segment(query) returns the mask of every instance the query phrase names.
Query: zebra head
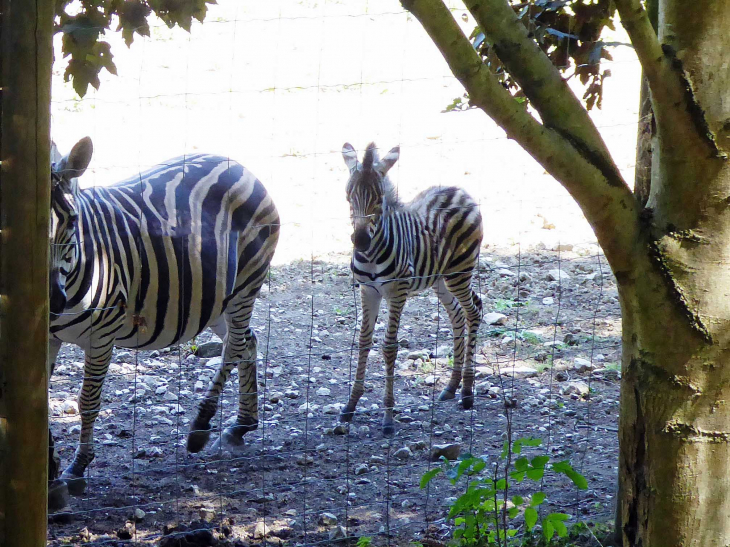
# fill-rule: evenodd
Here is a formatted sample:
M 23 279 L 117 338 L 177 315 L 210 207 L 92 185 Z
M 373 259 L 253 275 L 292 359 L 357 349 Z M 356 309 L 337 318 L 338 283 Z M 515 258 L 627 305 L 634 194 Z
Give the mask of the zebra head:
M 50 313 L 55 316 L 62 313 L 66 305 L 66 278 L 78 261 L 77 224 L 79 216 L 77 206 L 78 184 L 77 178 L 84 173 L 90 162 L 93 150 L 92 140 L 86 137 L 78 142 L 67 156 L 52 164 L 51 173 L 52 182 L 51 199 L 50 232 Z
M 375 143 L 371 143 L 367 146 L 362 163 L 358 162 L 357 155 L 351 144 L 345 143 L 342 150 L 344 160 L 350 171 L 350 177 L 346 187 L 347 199 L 350 205 L 350 212 L 353 229 L 351 239 L 355 249 L 360 252 L 365 252 L 369 248 L 377 226 L 380 221 L 384 208 L 390 184 L 386 177 L 387 173 L 397 160 L 399 156 L 399 146 L 394 147 L 380 160 Z

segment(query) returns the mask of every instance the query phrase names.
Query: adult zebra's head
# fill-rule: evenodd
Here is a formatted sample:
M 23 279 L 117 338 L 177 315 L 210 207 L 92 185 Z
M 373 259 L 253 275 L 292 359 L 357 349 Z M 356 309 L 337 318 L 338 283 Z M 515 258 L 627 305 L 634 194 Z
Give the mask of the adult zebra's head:
M 66 305 L 66 278 L 76 265 L 78 258 L 77 227 L 79 217 L 77 206 L 78 184 L 77 178 L 83 174 L 88 166 L 93 152 L 93 146 L 90 138 L 86 137 L 78 142 L 67 156 L 52 164 L 51 175 L 52 179 L 51 190 L 50 241 L 50 313 L 55 316 L 62 313 Z
M 375 143 L 370 143 L 367 147 L 361 164 L 358 160 L 356 152 L 350 143 L 344 143 L 342 150 L 343 158 L 350 171 L 350 175 L 346 190 L 353 227 L 353 232 L 351 239 L 355 249 L 360 252 L 368 251 L 376 228 L 379 222 L 388 199 L 391 198 L 392 188 L 386 174 L 399 158 L 399 146 L 394 147 L 380 160 Z

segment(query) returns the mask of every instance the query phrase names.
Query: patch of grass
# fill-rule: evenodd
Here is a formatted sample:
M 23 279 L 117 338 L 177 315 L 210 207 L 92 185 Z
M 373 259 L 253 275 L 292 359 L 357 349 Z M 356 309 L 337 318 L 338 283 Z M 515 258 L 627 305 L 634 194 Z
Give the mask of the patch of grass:
M 619 371 L 621 371 L 621 364 L 617 362 L 609 362 L 605 364 L 605 368 L 608 370 Z

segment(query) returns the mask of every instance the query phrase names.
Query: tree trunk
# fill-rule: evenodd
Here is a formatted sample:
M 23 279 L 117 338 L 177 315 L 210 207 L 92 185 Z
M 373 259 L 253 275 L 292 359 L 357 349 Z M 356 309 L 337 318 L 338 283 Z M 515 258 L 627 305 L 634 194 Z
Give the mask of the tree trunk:
M 726 52 L 730 43 L 730 4 L 706 0 L 687 4 L 661 0 L 659 8 L 659 36 L 665 55 L 685 83 L 686 93 L 682 104 L 653 104 L 657 125 L 653 146 L 650 194 L 646 205 L 653 216 L 645 216 L 633 275 L 618 279 L 623 321 L 623 374 L 620 423 L 620 468 L 622 532 L 625 546 L 727 546 L 730 542 L 730 476 L 726 471 L 730 455 L 730 350 L 730 218 L 728 212 L 730 189 L 730 167 L 726 158 L 730 145 L 730 79 Z M 689 122 L 678 127 L 673 121 L 684 116 Z
M 0 82 L 2 90 L 2 104 L 0 130 L 0 221 L 2 244 L 0 263 L 0 456 L 0 545 L 16 547 L 40 547 L 46 545 L 47 463 L 48 448 L 47 371 L 48 336 L 48 267 L 50 196 L 50 101 L 53 1 L 3 0 L 0 33 Z

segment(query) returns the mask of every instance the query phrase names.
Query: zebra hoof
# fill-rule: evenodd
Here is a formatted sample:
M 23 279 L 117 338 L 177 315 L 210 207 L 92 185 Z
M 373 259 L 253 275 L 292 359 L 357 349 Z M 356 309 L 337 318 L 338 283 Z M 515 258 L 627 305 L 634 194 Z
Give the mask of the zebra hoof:
M 452 391 L 447 388 L 444 388 L 438 398 L 439 401 L 443 401 L 452 400 L 455 398 L 455 391 Z
M 339 421 L 342 423 L 348 423 L 352 422 L 354 415 L 354 411 L 344 411 L 340 413 Z
M 472 408 L 474 403 L 474 396 L 472 395 L 463 395 L 461 401 L 464 410 L 468 410 Z
M 50 482 L 48 486 L 48 514 L 61 513 L 70 513 L 70 495 L 67 483 L 62 480 L 57 479 Z
M 198 453 L 204 448 L 208 441 L 211 433 L 211 428 L 210 424 L 197 424 L 194 422 L 188 435 L 187 446 L 188 452 L 194 453 Z
M 87 486 L 87 482 L 83 476 L 77 476 L 70 474 L 66 469 L 61 476 L 60 481 L 65 483 L 67 486 L 67 490 L 70 495 L 76 497 L 80 496 L 84 494 Z
M 389 437 L 394 435 L 395 433 L 395 426 L 392 422 L 387 424 L 383 424 L 382 431 L 384 436 Z

